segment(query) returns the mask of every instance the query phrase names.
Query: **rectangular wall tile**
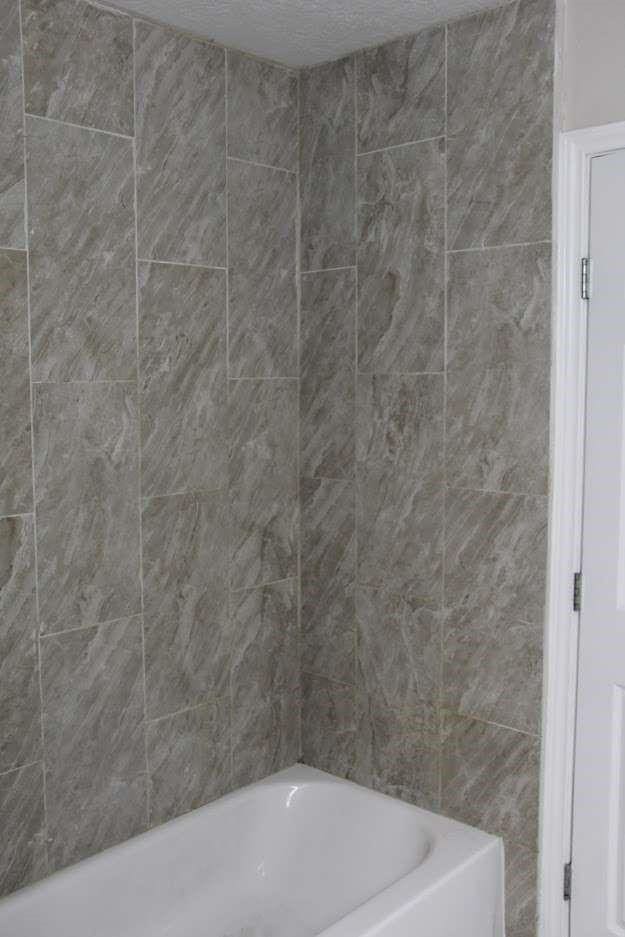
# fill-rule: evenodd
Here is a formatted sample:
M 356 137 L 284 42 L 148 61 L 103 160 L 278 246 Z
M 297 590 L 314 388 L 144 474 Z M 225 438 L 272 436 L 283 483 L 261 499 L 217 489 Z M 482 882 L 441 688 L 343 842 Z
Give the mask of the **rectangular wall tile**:
M 196 40 L 165 27 L 137 21 L 135 27 L 136 109 L 138 225 L 138 249 L 140 258 L 224 266 L 226 258 L 225 81 L 225 51 L 205 41 Z
M 447 478 L 451 486 L 547 495 L 549 450 L 550 297 L 551 250 L 549 245 L 530 246 L 451 255 L 449 259 L 447 408 L 446 412 Z
M 358 720 L 355 688 L 303 672 L 302 677 L 302 759 L 305 763 L 342 777 L 352 778 L 356 767 L 356 744 Z
M 145 497 L 188 490 L 215 489 L 225 486 L 227 477 L 226 272 L 167 264 L 139 263 L 139 320 L 142 469 L 142 492 Z
M 302 277 L 300 358 L 301 374 L 301 474 L 312 477 L 352 478 L 354 474 L 355 442 L 355 329 L 356 278 L 355 269 L 307 274 Z
M 538 857 L 534 851 L 509 841 L 505 843 L 506 881 L 506 937 L 535 937 L 537 929 L 537 895 Z
M 37 653 L 37 622 L 35 592 L 35 569 L 33 519 L 29 516 L 0 519 L 0 771 L 33 762 L 41 757 L 41 724 Z
M 219 700 L 149 723 L 147 738 L 148 761 L 150 773 L 150 824 L 155 825 L 199 807 L 227 793 L 231 784 L 229 705 L 225 701 Z
M 303 271 L 355 264 L 356 235 L 354 162 L 355 156 L 355 65 L 353 56 L 303 71 L 300 77 L 300 182 L 302 221 L 301 230 L 301 262 Z
M 2 834 L 0 841 L 0 897 L 31 883 L 46 874 L 47 868 L 44 826 L 44 806 L 43 773 L 41 764 L 37 763 L 0 774 L 0 827 Z
M 133 135 L 133 64 L 132 21 L 129 16 L 74 0 L 23 0 L 25 99 L 27 112 L 60 120 L 129 135 Z
M 298 151 L 298 80 L 296 71 L 271 64 L 233 50 L 227 50 L 228 81 L 228 155 L 233 157 L 296 171 Z
M 3 387 L 0 399 L 0 426 L 3 443 L 0 449 L 0 515 L 23 513 L 32 510 L 33 501 L 32 490 L 31 428 L 30 405 L 27 294 L 27 259 L 25 253 L 16 251 L 0 251 L 0 332 L 2 336 L 2 351 L 0 355 L 3 379 Z
M 365 50 L 357 55 L 358 109 L 358 143 L 360 152 L 421 140 L 443 134 L 445 130 L 445 27 L 425 29 L 415 35 Z
M 258 697 L 251 707 L 248 695 L 244 694 L 241 701 L 236 694 L 233 699 L 232 724 L 233 786 L 238 787 L 252 783 L 268 775 L 291 765 L 300 760 L 300 709 L 299 694 L 283 694 Z
M 549 239 L 551 235 L 551 162 L 553 114 L 554 6 L 552 0 L 517 0 L 500 8 L 452 23 L 448 29 L 448 128 L 450 136 L 448 162 L 448 245 L 454 249 Z
M 228 161 L 229 246 L 229 336 L 230 376 L 234 378 L 297 376 L 297 360 L 296 219 L 297 181 L 295 174 L 235 161 Z
M 224 695 L 227 688 L 230 643 L 227 616 L 227 499 L 222 491 L 152 499 L 145 504 L 143 515 L 143 554 L 147 715 L 152 718 L 193 706 Z
M 22 60 L 20 33 L 20 13 L 19 0 L 1 0 L 0 5 L 0 16 L 3 26 L 0 36 L 0 247 L 21 248 L 25 247 L 25 185 L 24 180 Z
M 355 510 L 354 487 L 353 482 L 322 479 L 302 479 L 300 487 L 301 509 L 301 603 L 302 667 L 304 671 L 351 684 L 355 682 L 355 653 L 356 641 L 354 599 L 355 577 Z
M 358 331 L 359 369 L 364 372 L 437 371 L 443 368 L 444 305 L 444 140 L 434 140 L 358 157 L 358 216 L 359 238 L 358 269 Z
M 442 767 L 442 811 L 448 815 L 497 835 L 512 839 L 532 849 L 537 846 L 540 743 L 538 738 L 510 729 L 446 713 L 443 732 Z
M 230 600 L 232 657 L 231 672 L 231 688 L 241 706 L 247 696 L 250 708 L 254 708 L 257 699 L 270 695 L 275 696 L 281 693 L 296 693 L 299 689 L 300 655 L 296 579 L 233 593 Z
M 135 379 L 136 372 L 136 322 L 132 144 L 130 140 L 35 118 L 27 118 L 27 159 L 33 362 L 33 379 L 43 381 Z
M 127 616 L 140 611 L 139 569 L 138 428 L 136 393 L 129 384 L 40 384 L 35 387 L 35 472 L 37 496 L 37 532 L 40 620 L 42 631 L 55 631 Z
M 46 637 L 41 640 L 44 731 L 46 762 L 46 798 L 50 861 L 53 868 L 58 868 L 97 852 L 143 830 L 146 824 L 146 784 L 144 707 L 141 620 L 137 617 L 90 628 L 85 628 Z
M 357 401 L 357 518 L 359 551 L 357 576 L 359 584 L 377 588 L 386 586 L 413 604 L 439 608 L 442 598 L 443 465 L 443 375 L 361 375 L 358 380 Z

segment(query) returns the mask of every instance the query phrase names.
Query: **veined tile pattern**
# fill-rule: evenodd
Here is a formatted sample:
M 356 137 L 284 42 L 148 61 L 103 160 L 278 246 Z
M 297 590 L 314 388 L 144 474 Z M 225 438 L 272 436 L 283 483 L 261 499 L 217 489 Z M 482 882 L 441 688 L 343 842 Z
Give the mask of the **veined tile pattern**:
M 6 894 L 40 878 L 47 873 L 47 865 L 44 823 L 43 773 L 41 763 L 35 763 L 0 774 L 0 828 L 2 832 L 0 843 L 0 894 Z
M 20 11 L 19 0 L 1 0 L 0 5 L 0 17 L 3 25 L 0 37 L 0 246 L 14 248 L 25 248 L 25 185 L 23 145 L 22 72 L 22 52 L 20 40 Z

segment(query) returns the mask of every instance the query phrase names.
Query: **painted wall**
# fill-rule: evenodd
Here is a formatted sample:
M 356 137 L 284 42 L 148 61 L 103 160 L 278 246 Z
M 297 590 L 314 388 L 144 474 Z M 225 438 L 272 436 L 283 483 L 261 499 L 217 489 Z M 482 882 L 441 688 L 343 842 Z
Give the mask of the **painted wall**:
M 551 196 L 554 18 L 551 0 L 523 0 L 301 73 L 302 299 L 301 303 L 302 735 L 304 761 L 503 835 L 508 856 L 508 937 L 534 937 L 535 917 L 543 614 L 547 532 Z
M 563 84 L 564 129 L 569 130 L 618 121 L 625 121 L 625 4 L 620 0 L 566 0 L 564 8 Z
M 76 0 L 22 0 L 20 16 L 18 0 L 0 0 L 0 334 L 2 385 L 0 408 L 0 892 L 5 893 L 298 759 L 299 748 L 297 449 L 298 379 L 296 249 L 297 149 L 297 74 Z

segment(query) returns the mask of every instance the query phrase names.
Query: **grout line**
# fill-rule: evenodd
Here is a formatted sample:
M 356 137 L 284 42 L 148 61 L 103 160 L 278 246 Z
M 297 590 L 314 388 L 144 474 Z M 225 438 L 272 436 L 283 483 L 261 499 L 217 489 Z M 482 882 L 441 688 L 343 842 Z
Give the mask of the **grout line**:
M 34 508 L 32 511 L 24 512 L 16 512 L 8 514 L 0 514 L 0 520 L 6 520 L 22 518 L 34 517 Z
M 171 712 L 165 713 L 159 716 L 153 717 L 147 720 L 146 724 L 153 725 L 189 712 L 193 712 L 208 706 L 215 705 L 218 701 L 223 699 L 225 697 L 218 695 L 211 697 L 207 697 L 203 702 L 181 708 Z
M 14 246 L 8 246 L 0 245 L 0 251 L 7 252 L 12 252 L 22 254 L 27 254 L 27 247 L 22 248 L 18 248 Z M 25 236 L 27 239 L 27 231 Z M 26 214 L 24 210 L 24 215 Z M 26 227 L 26 220 L 25 225 Z
M 216 488 L 200 489 L 185 489 L 177 491 L 152 494 L 142 495 L 142 504 L 157 500 L 168 498 L 184 497 L 189 496 L 212 494 L 216 494 L 227 490 L 227 484 Z
M 87 380 L 81 379 L 79 380 L 58 381 L 42 380 L 36 380 L 32 381 L 33 385 L 54 386 L 81 385 L 114 385 L 118 384 L 131 385 L 136 384 L 135 379 L 113 379 L 109 380 L 103 379 Z
M 298 664 L 297 683 L 299 688 L 298 705 L 298 744 L 297 759 L 301 758 L 303 750 L 302 727 L 301 675 L 302 671 L 302 591 L 301 587 L 302 575 L 302 509 L 301 486 L 302 443 L 301 402 L 301 363 L 302 353 L 301 342 L 302 330 L 301 326 L 302 310 L 301 232 L 301 180 L 300 175 L 301 125 L 300 75 L 298 71 L 297 80 L 297 137 L 296 194 L 295 245 L 296 286 L 296 362 L 298 378 L 297 422 L 296 433 L 297 513 L 297 580 L 296 584 L 297 610 L 297 638 L 298 642 L 297 659 Z
M 134 139 L 132 135 L 117 133 L 119 132 L 110 131 L 88 125 L 84 125 L 47 116 L 29 113 L 24 110 L 25 117 L 36 120 L 40 120 L 59 125 L 101 134 L 112 137 L 130 141 Z
M 258 583 L 252 586 L 232 588 L 230 591 L 234 594 L 240 595 L 248 592 L 257 591 L 272 586 L 288 583 L 297 582 L 297 573 L 295 575 L 274 580 Z
M 391 150 L 395 150 L 404 147 L 412 146 L 435 141 L 445 139 L 445 133 L 437 135 L 387 146 L 366 151 L 356 152 L 356 158 L 382 153 Z
M 444 32 L 444 119 L 445 137 L 443 179 L 443 301 L 444 314 L 443 331 L 443 437 L 442 443 L 443 477 L 442 554 L 441 561 L 441 596 L 443 609 L 445 607 L 447 568 L 446 542 L 447 538 L 447 486 L 446 482 L 447 464 L 447 397 L 448 331 L 448 260 L 447 256 L 448 234 L 448 82 L 448 29 L 445 25 Z M 442 762 L 441 754 L 443 742 L 442 719 L 444 692 L 444 654 L 445 648 L 444 615 L 441 615 L 439 626 L 439 655 L 438 734 L 439 755 L 438 764 L 438 809 L 441 809 L 443 793 Z
M 227 271 L 226 267 L 222 266 L 203 264 L 195 262 L 181 262 L 177 261 L 148 258 L 137 257 L 137 263 L 145 263 L 171 266 L 188 267 L 217 271 Z
M 285 173 L 293 176 L 297 175 L 296 171 L 256 161 L 228 155 L 227 158 L 230 161 L 253 166 L 279 172 Z
M 295 382 L 300 379 L 296 376 L 268 376 L 248 377 L 242 376 L 244 377 L 233 377 L 229 378 L 229 383 L 248 382 L 286 382 L 284 381 Z
M 31 293 L 30 268 L 29 228 L 27 160 L 26 109 L 25 100 L 23 19 L 22 0 L 18 0 L 18 12 L 20 41 L 23 141 L 24 199 L 24 217 L 26 260 L 26 294 L 30 417 L 31 461 L 31 474 L 33 513 L 33 548 L 36 628 L 36 651 L 40 708 L 40 734 L 42 777 L 43 822 L 43 847 L 46 872 L 50 872 L 48 845 L 48 818 L 44 708 L 41 647 L 41 623 L 39 585 L 37 507 L 35 475 L 35 442 L 34 401 L 32 354 Z
M 356 270 L 356 265 L 348 265 L 344 266 L 339 266 L 320 268 L 314 268 L 306 270 L 301 270 L 301 276 L 338 271 Z
M 364 371 L 358 370 L 358 375 L 361 377 L 387 377 L 428 376 L 442 376 L 445 372 L 443 368 L 442 370 L 420 371 L 390 371 L 366 370 Z
M 141 610 L 128 615 L 106 620 L 86 623 L 63 629 L 46 631 L 41 634 L 41 640 L 45 641 L 48 638 L 83 631 L 90 630 L 96 628 L 112 626 L 123 621 L 128 621 L 134 618 L 139 618 L 141 615 Z
M 135 130 L 132 149 L 133 153 L 133 188 L 135 267 L 136 383 L 138 431 L 138 475 L 137 479 L 138 493 L 139 573 L 143 685 L 143 730 L 146 779 L 146 828 L 150 829 L 151 817 L 151 779 L 147 727 L 148 723 L 147 700 L 147 675 L 146 660 L 143 546 L 142 450 L 141 433 L 142 416 L 141 403 L 140 358 L 140 324 L 138 234 L 137 142 L 136 131 L 137 122 L 136 63 L 136 21 L 132 19 L 132 64 L 133 86 L 133 123 Z
M 510 490 L 488 489 L 484 489 L 460 486 L 450 484 L 445 485 L 449 491 L 455 491 L 479 494 L 488 494 L 509 496 L 531 498 L 548 501 L 549 494 L 537 494 Z
M 22 764 L 18 764 L 12 767 L 0 770 L 0 777 L 3 777 L 13 773 L 33 767 L 42 764 L 42 759 L 28 762 Z
M 359 549 L 358 496 L 360 475 L 356 456 L 357 448 L 357 431 L 356 404 L 358 392 L 359 362 L 359 291 L 360 287 L 359 270 L 359 222 L 358 147 L 358 124 L 359 120 L 358 103 L 358 86 L 359 64 L 358 56 L 353 56 L 354 66 L 354 130 L 353 149 L 354 171 L 354 215 L 353 219 L 354 231 L 354 269 L 355 291 L 353 314 L 354 343 L 353 382 L 354 406 L 353 416 L 354 448 L 353 466 L 354 554 L 352 570 L 353 574 L 353 617 L 351 623 L 353 633 L 352 652 L 353 689 L 352 694 L 356 724 L 358 726 L 358 700 L 359 624 L 357 612 Z
M 533 739 L 540 740 L 541 736 L 540 732 L 532 732 L 514 727 L 509 725 L 462 712 L 458 710 L 443 706 L 442 711 L 443 716 L 452 716 L 478 723 L 482 725 L 486 725 L 506 730 Z
M 549 239 L 545 240 L 540 240 L 521 242 L 512 242 L 494 245 L 484 245 L 477 247 L 472 247 L 460 249 L 452 249 L 445 251 L 449 254 L 476 253 L 480 253 L 495 250 L 503 250 L 511 248 L 539 246 L 542 245 L 551 245 L 553 242 Z

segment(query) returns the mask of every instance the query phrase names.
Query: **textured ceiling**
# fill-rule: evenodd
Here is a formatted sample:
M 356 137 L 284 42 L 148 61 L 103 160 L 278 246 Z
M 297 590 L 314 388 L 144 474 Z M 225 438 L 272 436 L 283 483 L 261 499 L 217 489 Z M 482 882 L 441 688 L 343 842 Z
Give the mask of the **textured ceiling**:
M 498 5 L 502 0 L 115 0 L 115 5 L 123 9 L 171 24 L 183 30 L 199 34 L 223 44 L 292 66 L 311 65 L 331 60 L 363 47 L 374 45 L 477 10 Z

